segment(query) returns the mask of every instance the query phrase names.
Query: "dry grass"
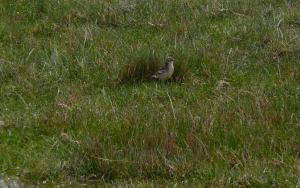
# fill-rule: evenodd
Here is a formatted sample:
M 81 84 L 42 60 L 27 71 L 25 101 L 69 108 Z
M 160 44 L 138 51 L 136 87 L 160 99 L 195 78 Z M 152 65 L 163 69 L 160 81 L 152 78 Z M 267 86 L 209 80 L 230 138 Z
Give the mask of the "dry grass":
M 161 60 L 156 57 L 146 56 L 144 57 L 139 57 L 128 62 L 120 72 L 117 79 L 118 83 L 123 83 L 121 84 L 129 83 L 133 83 L 149 81 L 154 80 L 150 77 L 160 68 L 161 62 Z

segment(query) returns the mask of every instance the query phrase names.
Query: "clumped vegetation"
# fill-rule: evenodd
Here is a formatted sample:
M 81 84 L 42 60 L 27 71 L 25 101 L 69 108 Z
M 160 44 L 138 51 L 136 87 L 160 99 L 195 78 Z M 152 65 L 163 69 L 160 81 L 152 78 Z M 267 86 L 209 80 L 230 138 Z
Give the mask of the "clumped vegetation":
M 119 74 L 117 80 L 120 84 L 129 83 L 139 82 L 143 82 L 153 80 L 151 77 L 155 72 L 156 71 L 160 68 L 161 60 L 153 55 L 148 55 L 137 57 L 136 59 L 132 58 L 131 62 L 127 63 L 126 64 Z
M 143 54 L 136 58 L 132 57 L 131 58 L 130 62 L 126 63 L 125 65 L 119 73 L 117 79 L 117 83 L 122 84 L 128 83 L 130 84 L 134 83 L 149 82 L 157 81 L 150 77 L 164 64 L 164 58 L 159 58 L 157 55 L 149 53 L 147 55 Z M 176 60 L 174 65 L 175 69 L 173 76 L 173 78 L 169 80 L 174 82 L 181 83 L 184 81 L 190 81 L 192 77 L 192 74 L 187 64 Z
M 299 140 L 300 136 L 300 66 L 299 62 L 300 26 L 299 1 L 283 0 L 211 0 L 148 0 L 122 0 L 100 1 L 73 0 L 57 1 L 50 0 L 16 1 L 3 0 L 0 4 L 0 177 L 18 177 L 27 185 L 46 184 L 50 186 L 71 184 L 75 185 L 150 186 L 166 185 L 220 187 L 296 187 L 300 180 Z M 176 59 L 174 77 L 167 83 L 154 82 L 149 78 L 162 64 L 166 55 L 171 55 Z

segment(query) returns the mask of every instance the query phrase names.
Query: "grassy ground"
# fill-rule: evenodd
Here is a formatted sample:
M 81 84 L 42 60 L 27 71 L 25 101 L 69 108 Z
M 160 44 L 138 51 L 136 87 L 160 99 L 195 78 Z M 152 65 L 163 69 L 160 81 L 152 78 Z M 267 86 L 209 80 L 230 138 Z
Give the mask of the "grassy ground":
M 15 1 L 3 0 L 0 4 L 0 176 L 17 176 L 29 184 L 78 182 L 91 185 L 97 183 L 111 185 L 148 186 L 167 185 L 199 185 L 211 187 L 293 187 L 300 184 L 300 54 L 300 0 L 169 0 L 131 0 L 89 1 L 19 0 Z M 168 54 L 176 59 L 176 73 L 173 80 L 165 84 L 152 82 L 148 77 Z

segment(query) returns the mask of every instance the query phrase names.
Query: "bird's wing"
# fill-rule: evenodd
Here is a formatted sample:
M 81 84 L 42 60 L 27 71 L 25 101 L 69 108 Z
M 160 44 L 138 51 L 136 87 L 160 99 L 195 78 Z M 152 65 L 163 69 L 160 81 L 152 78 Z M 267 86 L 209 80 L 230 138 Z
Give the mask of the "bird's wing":
M 161 75 L 162 75 L 168 72 L 167 65 L 166 64 L 162 66 L 152 77 L 158 78 L 160 74 Z
M 167 72 L 167 70 L 163 68 L 162 68 L 156 72 L 155 75 L 157 75 L 162 74 Z
M 155 73 L 157 74 L 161 74 L 167 72 L 168 67 L 167 66 L 166 64 L 160 67 L 160 69 Z

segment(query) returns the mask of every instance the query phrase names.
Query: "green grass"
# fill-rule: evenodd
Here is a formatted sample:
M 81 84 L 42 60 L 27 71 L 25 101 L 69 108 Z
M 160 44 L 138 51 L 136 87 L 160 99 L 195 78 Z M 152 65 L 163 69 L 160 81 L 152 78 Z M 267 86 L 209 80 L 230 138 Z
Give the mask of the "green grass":
M 120 185 L 150 187 L 162 186 L 253 187 L 294 187 L 300 183 L 300 139 L 300 16 L 299 12 L 300 2 L 296 0 L 213 0 L 154 0 L 144 1 L 134 0 L 86 1 L 20 0 L 14 1 L 4 0 L 0 4 L 0 119 L 3 124 L 0 129 L 0 173 L 2 177 L 17 176 L 30 185 L 37 184 L 61 185 L 71 181 L 75 184 L 102 185 Z M 148 78 L 168 54 L 176 58 L 174 79 L 166 83 L 156 83 Z M 227 84 L 220 86 L 221 80 L 227 80 Z

